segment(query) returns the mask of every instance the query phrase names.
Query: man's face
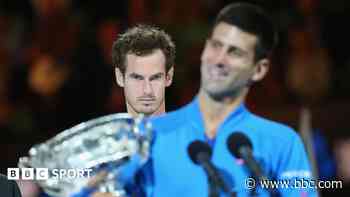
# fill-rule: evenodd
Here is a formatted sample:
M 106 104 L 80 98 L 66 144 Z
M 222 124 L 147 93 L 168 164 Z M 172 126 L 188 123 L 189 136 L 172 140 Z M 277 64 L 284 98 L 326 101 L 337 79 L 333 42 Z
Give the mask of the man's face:
M 165 57 L 163 53 L 159 48 L 150 54 L 143 56 L 138 56 L 134 54 L 127 54 L 126 59 L 126 67 L 124 75 L 116 68 L 117 81 L 120 86 L 124 87 L 124 92 L 127 104 L 128 113 L 135 115 L 143 112 L 146 115 L 152 115 L 164 113 L 165 109 L 165 88 L 172 83 L 173 67 L 166 74 Z
M 259 63 L 254 62 L 255 48 L 257 42 L 257 38 L 255 35 L 242 31 L 236 27 L 223 22 L 216 25 L 210 38 L 206 42 L 201 58 L 201 88 L 208 94 L 217 98 L 222 98 L 225 96 L 237 94 L 252 81 L 259 79 L 255 76 L 260 70 L 255 66 Z

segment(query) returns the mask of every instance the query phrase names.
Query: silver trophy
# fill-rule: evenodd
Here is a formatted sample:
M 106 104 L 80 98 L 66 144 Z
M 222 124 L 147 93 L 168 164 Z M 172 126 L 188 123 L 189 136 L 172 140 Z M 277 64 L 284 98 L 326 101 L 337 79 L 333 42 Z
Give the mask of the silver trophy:
M 142 166 L 147 160 L 149 156 L 151 139 L 152 139 L 152 131 L 151 124 L 142 116 L 134 118 L 127 114 L 123 113 L 121 114 L 114 114 L 97 118 L 77 125 L 64 131 L 45 142 L 32 147 L 29 152 L 29 156 L 20 158 L 19 163 L 19 168 L 48 168 L 50 173 L 55 169 L 87 169 L 95 170 L 100 166 L 106 164 L 113 164 L 116 170 L 110 171 L 106 179 L 99 187 L 99 191 L 107 191 L 122 197 L 125 193 L 121 184 L 116 181 L 116 176 L 118 176 L 118 167 L 122 166 L 131 160 L 129 159 L 136 155 L 140 158 L 139 165 Z M 88 179 L 86 175 L 78 178 L 60 177 L 54 177 L 54 174 L 49 173 L 49 178 L 44 180 L 36 180 L 39 185 L 47 194 L 57 197 L 66 197 L 79 190 L 87 184 Z

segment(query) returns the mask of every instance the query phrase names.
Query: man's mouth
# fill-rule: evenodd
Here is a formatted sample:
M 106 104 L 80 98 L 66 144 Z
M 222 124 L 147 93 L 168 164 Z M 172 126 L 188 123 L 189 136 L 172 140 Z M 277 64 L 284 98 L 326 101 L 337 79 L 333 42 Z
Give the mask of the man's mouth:
M 208 71 L 210 79 L 213 80 L 221 80 L 225 79 L 228 75 L 228 72 L 220 68 L 210 68 Z
M 142 99 L 137 99 L 141 102 L 153 102 L 156 100 L 152 98 L 140 98 Z

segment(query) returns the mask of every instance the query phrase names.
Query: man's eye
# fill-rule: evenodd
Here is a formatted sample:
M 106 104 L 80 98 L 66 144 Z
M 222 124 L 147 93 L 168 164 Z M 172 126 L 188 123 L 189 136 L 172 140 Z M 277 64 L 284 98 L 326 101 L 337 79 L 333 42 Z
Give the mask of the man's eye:
M 230 56 L 238 56 L 239 57 L 243 55 L 243 52 L 240 50 L 236 48 L 229 50 L 228 53 Z
M 222 45 L 218 42 L 212 41 L 210 42 L 212 47 L 215 48 L 220 48 L 221 46 Z
M 132 74 L 131 78 L 137 80 L 143 80 L 143 78 L 141 76 L 133 75 Z
M 155 80 L 159 80 L 163 77 L 159 75 L 158 75 L 153 77 L 149 80 L 153 81 Z

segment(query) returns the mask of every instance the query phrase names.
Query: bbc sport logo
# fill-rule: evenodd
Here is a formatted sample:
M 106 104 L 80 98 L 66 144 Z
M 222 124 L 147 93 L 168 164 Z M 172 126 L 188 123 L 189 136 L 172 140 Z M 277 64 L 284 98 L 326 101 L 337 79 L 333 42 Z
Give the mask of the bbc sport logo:
M 93 169 L 58 169 L 38 168 L 7 168 L 7 178 L 10 180 L 20 180 L 18 179 L 27 180 L 38 180 L 57 179 L 69 179 L 86 178 L 90 178 L 91 173 Z

